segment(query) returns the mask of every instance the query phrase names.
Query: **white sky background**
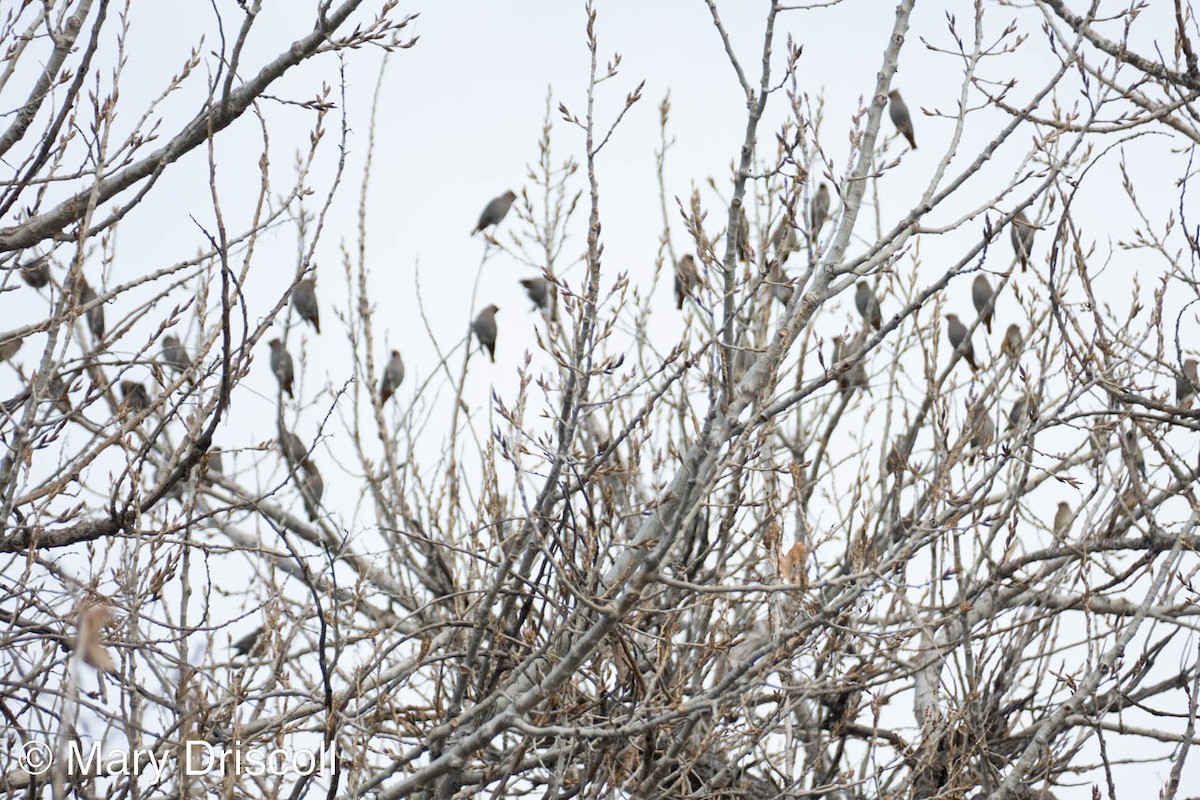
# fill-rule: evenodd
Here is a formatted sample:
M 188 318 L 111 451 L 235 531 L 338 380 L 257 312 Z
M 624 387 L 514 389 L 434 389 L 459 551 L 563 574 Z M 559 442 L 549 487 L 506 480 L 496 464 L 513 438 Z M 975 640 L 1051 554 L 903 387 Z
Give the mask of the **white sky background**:
M 413 275 L 419 264 L 425 311 L 444 352 L 460 341 L 474 312 L 469 295 L 484 244 L 468 235 L 486 201 L 505 190 L 526 187 L 526 165 L 535 161 L 547 90 L 582 118 L 588 68 L 583 3 L 567 0 L 492 1 L 404 0 L 398 10 L 422 15 L 409 30 L 421 37 L 416 47 L 392 55 L 383 89 L 369 199 L 367 246 L 380 366 L 389 347 L 401 348 L 409 373 L 389 413 L 399 414 L 438 362 L 420 319 Z M 599 159 L 605 285 L 625 271 L 643 292 L 650 287 L 661 225 L 654 168 L 659 100 L 670 90 L 672 146 L 667 161 L 668 193 L 684 200 L 711 175 L 725 193 L 745 128 L 744 102 L 703 0 L 616 0 L 598 3 L 601 59 L 621 53 L 621 75 L 599 88 L 597 107 L 602 128 L 620 110 L 625 95 L 644 78 L 643 100 L 631 110 Z M 323 335 L 293 328 L 288 341 L 299 368 L 302 348 L 307 366 L 298 386 L 305 407 L 296 432 L 310 440 L 335 391 L 350 378 L 349 345 L 335 312 L 346 307 L 339 246 L 356 247 L 358 197 L 379 54 L 359 51 L 347 59 L 349 150 L 346 170 L 317 252 Z M 774 60 L 777 75 L 789 34 L 805 48 L 799 64 L 799 90 L 825 102 L 821 141 L 837 178 L 846 167 L 850 118 L 871 95 L 895 5 L 881 0 L 848 0 L 835 8 L 781 15 Z M 967 2 L 918 2 L 895 81 L 912 109 L 919 146 L 880 182 L 881 228 L 890 228 L 921 194 L 951 135 L 954 120 L 927 117 L 921 108 L 953 111 L 960 89 L 960 61 L 929 51 L 920 38 L 951 49 L 946 13 L 969 25 L 972 8 Z M 198 148 L 123 223 L 116 241 L 116 282 L 193 256 L 207 245 L 188 214 L 210 226 L 205 154 Z M 134 4 L 121 102 L 138 114 L 204 32 L 206 54 L 218 41 L 208 3 L 144 2 Z M 489 394 L 512 399 L 525 351 L 536 351 L 533 330 L 539 321 L 516 280 L 536 273 L 500 253 L 486 265 L 476 308 L 492 301 L 501 307 L 496 365 L 474 357 L 465 394 L 482 433 L 491 430 Z M 1130 208 L 1114 182 L 1116 158 L 1109 156 L 1073 209 L 1105 259 L 1113 249 L 1105 299 L 1120 308 L 1130 303 L 1130 280 L 1140 273 L 1145 302 L 1163 265 L 1114 249 L 1132 228 Z M 1042 40 L 1040 12 L 984 3 L 989 41 L 1014 19 L 1030 37 L 1017 56 L 1002 56 L 981 71 L 994 80 L 1017 79 L 1012 104 L 1023 104 L 1057 65 Z M 218 139 L 218 180 L 226 224 L 232 232 L 245 229 L 257 188 L 258 124 L 248 115 Z M 234 410 L 215 438 L 229 449 L 273 439 L 276 389 L 263 342 L 254 373 L 235 397 Z M 1147 179 L 1142 198 L 1156 221 L 1179 202 L 1174 182 L 1185 170 L 1187 154 L 1169 152 L 1163 137 L 1144 136 L 1124 148 L 1131 170 Z M 296 268 L 295 228 L 286 225 L 264 238 L 247 291 L 252 320 L 272 307 Z M 310 3 L 269 2 L 243 57 L 243 72 L 252 71 L 312 27 Z M 306 147 L 314 112 L 268 103 L 273 184 L 288 187 L 296 148 Z M 717 4 L 749 78 L 757 84 L 765 1 L 726 0 Z M 947 223 L 1002 186 L 1030 145 L 1027 128 L 1004 146 L 960 201 L 933 213 L 929 226 Z M 337 59 L 325 55 L 278 82 L 268 93 L 300 101 L 312 98 L 323 80 L 331 84 L 337 104 Z M 652 338 L 661 351 L 670 350 L 681 330 L 667 269 L 658 281 Z M 983 226 L 980 218 L 959 236 L 921 239 L 921 270 L 932 278 L 961 256 L 957 248 Z M 324 466 L 328 507 L 347 514 L 360 500 L 357 482 Z M 1156 0 L 1138 20 L 1134 41 L 1160 40 L 1169 49 L 1168 3 Z M 327 118 L 327 143 L 313 182 L 319 202 L 334 167 L 340 110 Z M 583 133 L 553 115 L 556 162 L 570 155 L 582 162 Z M 783 93 L 773 99 L 759 133 L 761 157 L 774 157 L 774 135 L 788 111 Z M 960 151 L 969 159 L 1006 118 L 992 111 L 994 128 L 973 116 Z M 40 319 L 44 309 L 0 295 L 7 327 Z M 968 275 L 950 284 L 945 309 L 972 318 Z M 445 442 L 446 412 L 436 408 L 421 445 L 435 455 Z M 586 195 L 561 265 L 584 249 Z M 190 117 L 202 97 L 202 85 L 190 86 L 169 108 Z M 995 342 L 1018 311 L 1011 291 L 997 305 Z M 1006 270 L 1012 255 L 1005 234 L 989 257 L 988 267 Z M 723 226 L 723 207 L 704 188 L 710 234 Z M 681 254 L 689 247 L 670 197 L 674 244 Z M 0 396 L 16 392 L 16 372 L 0 367 Z M 818 324 L 827 336 L 837 333 L 845 320 L 827 311 Z M 1058 485 L 1045 490 L 1046 509 L 1071 493 Z M 858 229 L 870 238 L 876 219 L 865 208 Z M 336 420 L 326 430 L 334 453 L 343 434 Z M 1049 232 L 1035 249 L 1035 263 L 1043 263 Z M 502 240 L 518 221 L 512 213 L 499 228 Z M 230 21 L 237 18 L 233 2 L 219 0 Z M 1059 103 L 1070 104 L 1080 97 L 1059 91 Z M 889 156 L 906 151 L 893 136 Z M 849 291 L 838 302 L 854 314 Z M 110 329 L 122 310 L 109 305 Z M 885 318 L 898 305 L 883 298 Z M 445 385 L 435 400 L 448 407 Z M 980 328 L 975 349 L 986 347 Z M 577 264 L 564 275 L 578 280 Z M 456 375 L 461 354 L 449 361 Z

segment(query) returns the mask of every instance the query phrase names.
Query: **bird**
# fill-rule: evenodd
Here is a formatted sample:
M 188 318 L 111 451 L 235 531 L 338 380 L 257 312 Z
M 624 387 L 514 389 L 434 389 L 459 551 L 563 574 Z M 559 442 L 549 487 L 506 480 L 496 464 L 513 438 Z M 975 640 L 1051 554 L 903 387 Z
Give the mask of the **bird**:
M 1023 211 L 1019 211 L 1013 218 L 1010 227 L 1010 236 L 1013 249 L 1020 262 L 1022 272 L 1026 271 L 1028 260 L 1031 254 L 1034 235 L 1037 228 L 1031 224 Z
M 269 640 L 261 635 L 264 633 L 265 628 L 260 626 L 230 645 L 236 654 L 242 656 L 247 656 L 252 653 L 256 653 L 262 649 L 262 645 Z
M 823 225 L 827 221 L 830 207 L 830 193 L 826 184 L 821 183 L 811 203 L 810 212 L 811 236 L 815 238 L 819 233 Z
M 103 341 L 105 330 L 105 320 L 103 304 L 98 303 L 86 312 L 86 318 L 89 329 L 94 339 L 98 342 Z M 79 297 L 80 306 L 84 306 L 96 300 L 97 296 L 87 282 L 81 278 L 81 285 Z
M 889 113 L 892 121 L 896 128 L 908 141 L 913 150 L 917 149 L 913 125 L 909 111 L 898 90 L 890 90 L 889 95 Z
M 793 252 L 799 248 L 795 230 L 786 212 L 777 225 L 771 237 L 771 243 L 775 251 L 775 263 L 780 264 L 785 263 Z
M 905 435 L 901 434 L 893 441 L 886 460 L 886 468 L 889 474 L 896 474 L 907 468 L 909 455 Z
M 178 373 L 186 372 L 190 365 L 190 359 L 186 350 L 177 337 L 171 334 L 163 335 L 161 350 L 163 363 Z
M 988 413 L 985 405 L 982 401 L 978 401 L 973 404 L 969 413 L 965 432 L 968 436 L 972 451 L 968 462 L 973 464 L 978 453 L 989 445 L 994 440 L 995 432 L 995 426 Z
M 685 254 L 676 264 L 674 290 L 678 310 L 683 308 L 685 297 L 691 296 L 693 289 L 700 284 L 700 276 L 694 258 L 691 254 Z
M 1123 453 L 1129 466 L 1134 469 L 1144 478 L 1146 475 L 1146 468 L 1144 454 L 1139 444 L 1136 429 L 1130 428 L 1123 435 Z
M 881 312 L 880 305 L 867 280 L 859 280 L 856 286 L 855 305 L 866 324 L 878 331 L 881 327 Z
M 503 194 L 491 200 L 485 207 L 476 225 L 471 234 L 473 236 L 488 227 L 497 225 L 506 216 L 517 196 L 513 191 L 509 190 Z
M 23 339 L 19 338 L 14 338 L 0 344 L 0 363 L 6 361 L 18 352 L 23 343 Z
M 793 293 L 793 284 L 777 260 L 771 264 L 768 271 L 767 280 L 772 296 L 781 303 L 785 305 L 790 301 Z
M 1022 424 L 1028 417 L 1029 400 L 1028 395 L 1023 393 L 1021 397 L 1014 403 L 1009 412 L 1008 417 L 1008 425 L 1006 430 L 1012 430 Z
M 1073 521 L 1074 515 L 1068 503 L 1064 502 L 1059 502 L 1053 521 L 1053 533 L 1056 538 L 1063 538 L 1069 531 Z
M 854 388 L 867 387 L 869 382 L 866 373 L 864 361 L 866 356 L 860 358 L 850 366 L 848 370 L 838 376 L 837 381 L 840 389 L 844 392 L 851 392 Z M 861 331 L 849 342 L 842 336 L 833 337 L 833 363 L 838 363 L 846 359 L 862 347 L 865 331 Z
M 319 307 L 317 301 L 314 282 L 310 279 L 303 279 L 296 285 L 291 298 L 291 304 L 301 319 L 310 323 L 318 334 L 320 334 Z
M 549 302 L 549 283 L 546 278 L 542 277 L 523 278 L 519 282 L 524 288 L 528 297 L 533 304 L 533 309 L 547 309 Z
M 391 350 L 390 358 L 384 369 L 380 387 L 381 404 L 386 403 L 403 381 L 405 374 L 405 368 L 399 350 Z
M 140 382 L 129 380 L 122 380 L 119 385 L 123 396 L 121 406 L 123 413 L 137 414 L 150 407 L 150 398 L 144 385 Z
M 495 315 L 500 308 L 493 304 L 484 308 L 472 322 L 471 328 L 480 343 L 488 352 L 492 362 L 495 363 L 495 350 L 497 335 L 497 327 Z
M 1001 347 L 1001 353 L 1005 355 L 1011 360 L 1018 358 L 1023 344 L 1023 338 L 1018 324 L 1010 324 L 1006 330 Z
M 1176 375 L 1176 391 L 1177 405 L 1182 406 L 1189 404 L 1189 400 L 1195 395 L 1197 386 L 1200 386 L 1200 380 L 1197 375 L 1197 363 L 1195 359 L 1189 358 L 1184 361 L 1183 368 L 1183 375 Z
M 308 461 L 307 449 L 302 440 L 295 434 L 280 427 L 277 442 L 286 462 L 291 466 L 302 465 Z
M 977 313 L 981 314 L 986 330 L 990 334 L 992 330 L 992 320 L 994 313 L 994 307 L 987 308 L 993 296 L 993 290 L 985 274 L 981 273 L 975 277 L 972 287 L 972 299 Z
M 37 289 L 43 288 L 50 283 L 50 271 L 48 261 L 46 257 L 42 256 L 20 267 L 21 277 L 28 286 Z
M 750 229 L 744 206 L 739 209 L 739 218 L 738 225 L 735 231 L 735 241 L 737 256 L 740 261 L 750 261 L 754 259 L 754 252 L 750 245 Z
M 315 521 L 318 517 L 318 505 L 322 498 L 324 487 L 323 479 L 312 460 L 307 460 L 302 466 L 302 483 L 304 505 L 310 521 Z
M 223 463 L 222 450 L 217 447 L 210 447 L 205 455 L 202 463 L 206 472 L 211 472 L 219 474 L 223 474 Z
M 294 398 L 293 387 L 294 375 L 293 359 L 281 340 L 277 338 L 268 342 L 271 350 L 270 359 L 270 367 L 280 386 L 287 393 L 289 398 Z
M 974 356 L 973 345 L 967 338 L 967 328 L 955 314 L 947 314 L 946 318 L 948 325 L 948 338 L 953 350 L 957 350 L 965 340 L 966 344 L 963 350 L 963 357 L 973 372 L 977 372 L 978 368 Z

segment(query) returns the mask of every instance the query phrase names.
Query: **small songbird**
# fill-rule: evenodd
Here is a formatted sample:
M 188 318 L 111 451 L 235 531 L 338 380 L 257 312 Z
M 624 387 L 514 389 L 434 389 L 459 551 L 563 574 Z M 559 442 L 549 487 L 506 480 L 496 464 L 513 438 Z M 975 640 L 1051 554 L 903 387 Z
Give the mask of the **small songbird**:
M 213 447 L 209 448 L 201 462 L 204 468 L 205 472 L 210 472 L 218 474 L 223 474 L 223 461 L 222 450 L 218 447 Z
M 320 332 L 319 309 L 315 289 L 315 283 L 310 279 L 304 279 L 297 284 L 292 294 L 291 303 L 300 318 L 310 323 L 318 335 Z
M 517 196 L 513 191 L 510 190 L 491 200 L 484 208 L 475 227 L 472 231 L 472 236 L 489 227 L 497 225 L 508 213 Z
M 549 283 L 544 277 L 523 278 L 519 282 L 525 288 L 527 296 L 534 305 L 533 308 L 544 310 L 548 307 L 549 301 Z
M 1022 425 L 1028 419 L 1029 399 L 1027 394 L 1023 394 L 1014 404 L 1010 410 L 1008 416 L 1008 425 L 1006 430 L 1012 430 Z
M 965 340 L 967 344 L 963 350 L 963 356 L 973 372 L 977 372 L 978 368 L 974 356 L 973 345 L 967 338 L 967 328 L 955 314 L 947 314 L 946 318 L 948 325 L 948 338 L 953 350 L 957 350 Z
M 781 303 L 785 305 L 790 301 L 794 290 L 792 282 L 778 262 L 772 262 L 768 271 L 767 280 L 772 296 Z
M 264 645 L 269 641 L 269 637 L 263 637 L 265 628 L 260 626 L 247 634 L 231 645 L 235 653 L 240 656 L 247 656 L 253 653 L 256 654 L 262 650 Z
M 993 290 L 985 274 L 981 273 L 975 277 L 972 288 L 972 297 L 974 306 L 978 314 L 983 314 L 982 319 L 988 333 L 992 332 L 992 320 L 994 313 L 994 307 L 986 308 L 992 299 Z
M 1001 353 L 1010 359 L 1018 359 L 1023 344 L 1023 338 L 1018 324 L 1010 324 L 1006 330 L 1001 347 Z
M 859 280 L 856 286 L 855 303 L 856 307 L 866 324 L 878 331 L 881 327 L 881 312 L 880 305 L 872 290 L 868 280 Z
M 492 362 L 495 363 L 495 351 L 497 335 L 497 327 L 495 315 L 500 308 L 493 304 L 484 308 L 472 322 L 471 328 L 480 343 L 488 352 Z
M 889 113 L 892 121 L 896 128 L 908 141 L 913 150 L 917 149 L 913 125 L 909 111 L 898 90 L 890 90 L 889 95 Z
M 380 387 L 381 403 L 386 403 L 403 381 L 405 374 L 405 368 L 399 350 L 392 350 L 389 360 L 384 369 Z
M 1176 391 L 1177 405 L 1185 406 L 1195 394 L 1200 383 L 1197 374 L 1197 360 L 1189 358 L 1184 361 L 1183 368 L 1183 375 L 1176 375 Z
M 754 251 L 750 244 L 750 228 L 744 206 L 739 210 L 739 222 L 735 232 L 735 242 L 737 257 L 742 262 L 754 260 Z
M 867 388 L 869 382 L 865 367 L 865 357 L 860 357 L 847 371 L 838 376 L 837 381 L 840 389 L 844 392 L 850 392 L 857 388 Z M 837 336 L 833 338 L 833 362 L 838 363 L 848 358 L 861 347 L 865 338 L 865 330 L 861 332 L 847 342 L 844 336 Z
M 819 233 L 824 224 L 828 220 L 830 205 L 830 193 L 826 184 L 821 183 L 811 202 L 810 214 L 811 236 L 815 238 Z
M 676 263 L 674 289 L 678 309 L 682 309 L 685 298 L 691 296 L 693 291 L 700 283 L 700 276 L 694 258 L 691 254 L 686 254 Z
M 1139 444 L 1136 429 L 1130 428 L 1123 433 L 1123 455 L 1127 459 L 1127 463 L 1132 469 L 1136 469 L 1139 474 L 1145 479 L 1146 473 L 1146 468 L 1144 454 Z
M 14 338 L 0 344 L 0 363 L 5 362 L 19 351 L 23 343 L 23 339 L 18 338 Z
M 310 521 L 316 521 L 319 515 L 318 506 L 322 498 L 324 487 L 323 479 L 315 465 L 311 460 L 307 460 L 302 466 L 302 480 L 304 505 Z
M 1010 226 L 1010 236 L 1013 249 L 1020 262 L 1022 272 L 1026 271 L 1029 258 L 1031 254 L 1034 235 L 1037 228 L 1031 224 L 1023 211 L 1015 215 Z
M 119 385 L 123 396 L 121 407 L 124 413 L 137 414 L 150 407 L 150 398 L 144 385 L 140 382 L 129 380 L 122 380 Z
M 36 289 L 43 288 L 49 284 L 50 280 L 50 270 L 48 261 L 46 257 L 42 256 L 20 267 L 21 276 L 25 283 L 31 287 Z
M 186 350 L 177 337 L 171 334 L 167 334 L 162 337 L 161 351 L 162 355 L 162 363 L 178 373 L 186 372 L 190 365 L 190 359 Z
M 295 434 L 280 427 L 277 442 L 281 452 L 289 466 L 303 465 L 308 459 L 308 453 L 307 448 L 301 439 Z
M 969 412 L 964 434 L 968 436 L 971 449 L 969 463 L 973 464 L 979 452 L 992 443 L 995 435 L 995 426 L 983 402 L 975 402 Z
M 268 342 L 271 350 L 270 359 L 270 367 L 280 386 L 287 393 L 289 398 L 294 398 L 293 388 L 294 372 L 293 359 L 281 340 L 277 338 Z
M 1073 522 L 1074 515 L 1069 505 L 1065 502 L 1059 502 L 1053 521 L 1053 533 L 1056 538 L 1063 538 L 1069 532 Z
M 795 229 L 792 225 L 787 215 L 780 219 L 771 237 L 771 244 L 774 248 L 776 264 L 785 264 L 791 254 L 798 249 L 798 242 Z
M 103 303 L 99 303 L 86 312 L 86 318 L 89 329 L 97 343 L 103 340 L 105 331 L 105 319 Z M 86 305 L 96 300 L 97 296 L 87 282 L 80 277 L 81 285 L 79 297 L 79 305 Z

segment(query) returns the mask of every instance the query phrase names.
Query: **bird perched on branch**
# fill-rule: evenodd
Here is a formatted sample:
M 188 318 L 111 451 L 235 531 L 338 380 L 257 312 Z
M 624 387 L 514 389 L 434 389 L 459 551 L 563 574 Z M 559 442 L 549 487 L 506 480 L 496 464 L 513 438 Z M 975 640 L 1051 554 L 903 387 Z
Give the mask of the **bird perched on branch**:
M 318 335 L 320 332 L 319 309 L 315 289 L 315 282 L 310 279 L 303 279 L 296 285 L 291 298 L 291 304 L 301 319 L 310 323 Z
M 105 331 L 105 317 L 103 303 L 98 303 L 86 312 L 86 320 L 90 331 L 97 344 L 103 340 Z M 88 283 L 80 277 L 81 284 L 79 296 L 79 302 L 82 307 L 96 300 L 97 296 Z
M 497 335 L 497 327 L 495 315 L 500 308 L 493 304 L 484 308 L 473 321 L 471 327 L 473 332 L 480 343 L 488 352 L 493 364 L 495 361 L 495 350 Z
M 1130 428 L 1123 433 L 1123 454 L 1131 471 L 1136 470 L 1145 479 L 1146 473 L 1145 457 L 1138 440 L 1136 429 Z
M 810 236 L 815 239 L 828 218 L 831 202 L 829 188 L 822 182 L 811 202 L 810 213 Z
M 1197 374 L 1197 360 L 1190 358 L 1184 361 L 1183 368 L 1183 375 L 1176 375 L 1176 395 L 1177 405 L 1183 406 L 1186 404 L 1190 405 L 1190 400 L 1195 394 L 1200 383 Z
M 768 270 L 767 280 L 772 296 L 781 303 L 785 305 L 790 301 L 794 290 L 793 284 L 777 260 L 771 264 Z
M 909 111 L 898 90 L 890 90 L 889 95 L 889 115 L 896 128 L 908 141 L 913 150 L 917 149 L 913 125 Z
M 686 254 L 676 263 L 674 288 L 677 308 L 682 310 L 685 298 L 691 296 L 693 291 L 700 283 L 700 276 L 694 258 L 691 254 Z
M 322 498 L 324 487 L 323 478 L 310 458 L 302 464 L 302 476 L 301 483 L 303 491 L 302 496 L 305 508 L 310 521 L 316 521 L 319 515 L 318 506 Z
M 280 386 L 287 394 L 289 398 L 294 398 L 293 386 L 294 376 L 293 359 L 281 340 L 277 338 L 269 342 L 270 350 L 270 367 Z
M 1065 502 L 1059 502 L 1053 521 L 1053 533 L 1056 538 L 1063 538 L 1070 530 L 1073 521 L 1074 515 L 1069 505 Z
M 973 464 L 978 454 L 994 441 L 995 431 L 995 426 L 983 402 L 977 401 L 972 406 L 969 412 L 966 427 L 964 434 L 968 437 L 971 450 L 968 463 Z
M 0 363 L 6 361 L 19 351 L 23 343 L 23 339 L 15 338 L 7 341 L 0 345 Z
M 856 307 L 866 324 L 878 331 L 881 327 L 881 312 L 880 305 L 868 281 L 860 279 L 856 286 L 855 303 Z
M 145 386 L 140 382 L 129 380 L 122 380 L 119 385 L 123 396 L 121 407 L 123 414 L 137 414 L 150 407 L 150 398 Z
M 549 304 L 549 283 L 544 277 L 523 278 L 519 282 L 524 288 L 528 297 L 533 304 L 534 309 L 538 309 L 545 310 Z
M 957 350 L 962 343 L 967 341 L 963 351 L 963 357 L 973 372 L 978 372 L 978 367 L 974 356 L 973 345 L 967 338 L 967 328 L 955 314 L 947 314 L 946 318 L 948 325 L 948 338 L 953 350 Z
M 403 381 L 405 374 L 405 369 L 399 350 L 392 350 L 389 360 L 384 369 L 380 387 L 381 403 L 386 403 Z
M 21 276 L 25 283 L 31 287 L 36 289 L 43 288 L 49 284 L 50 280 L 50 272 L 48 260 L 44 255 L 20 267 Z
M 1028 261 L 1032 251 L 1032 246 L 1036 227 L 1031 224 L 1023 211 L 1019 211 L 1014 217 L 1010 226 L 1010 237 L 1013 249 L 1020 262 L 1022 272 L 1026 271 Z
M 304 464 L 308 459 L 307 449 L 302 440 L 295 434 L 285 429 L 280 426 L 277 442 L 280 450 L 289 466 L 296 466 Z
M 186 372 L 190 365 L 190 359 L 186 350 L 177 337 L 171 334 L 165 334 L 162 339 L 161 347 L 162 363 L 178 373 Z
M 472 236 L 489 227 L 497 225 L 508 213 L 517 196 L 513 191 L 510 190 L 491 200 L 485 207 L 479 218 L 475 227 L 472 231 Z
M 1015 324 L 1010 324 L 1006 330 L 1001 347 L 1001 353 L 1011 360 L 1018 359 L 1023 343 L 1023 338 L 1019 326 Z
M 992 332 L 992 320 L 994 313 L 994 307 L 987 308 L 993 296 L 993 290 L 985 274 L 981 273 L 975 277 L 972 288 L 972 298 L 974 306 L 978 314 L 982 315 L 982 320 L 988 333 Z

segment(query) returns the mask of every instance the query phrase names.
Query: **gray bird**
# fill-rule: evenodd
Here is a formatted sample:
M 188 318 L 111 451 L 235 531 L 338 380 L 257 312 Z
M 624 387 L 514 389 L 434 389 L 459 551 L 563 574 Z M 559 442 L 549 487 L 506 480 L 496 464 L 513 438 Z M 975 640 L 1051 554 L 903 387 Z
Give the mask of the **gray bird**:
M 1032 251 L 1033 239 L 1037 228 L 1031 224 L 1023 211 L 1015 215 L 1010 226 L 1010 236 L 1013 249 L 1020 262 L 1022 272 L 1026 271 L 1028 261 Z
M 488 352 L 492 362 L 495 363 L 495 351 L 497 335 L 497 327 L 495 315 L 500 308 L 493 304 L 484 308 L 472 322 L 472 330 L 480 343 Z
M 992 332 L 992 320 L 994 313 L 994 307 L 987 308 L 993 296 L 993 290 L 986 276 L 981 272 L 975 277 L 972 288 L 972 300 L 977 313 L 983 314 L 982 319 L 988 333 Z
M 1123 435 L 1123 454 L 1127 461 L 1127 465 L 1136 470 L 1144 479 L 1146 475 L 1146 468 L 1144 454 L 1139 444 L 1135 428 L 1129 428 Z
M 946 318 L 948 325 L 948 338 L 953 350 L 958 350 L 959 346 L 966 342 L 963 352 L 963 357 L 973 372 L 977 372 L 978 368 L 974 356 L 973 345 L 967 338 L 967 328 L 955 314 L 947 314 Z
M 219 474 L 223 474 L 223 463 L 222 450 L 215 446 L 209 448 L 205 455 L 203 462 L 205 472 L 211 472 Z
M 549 282 L 543 277 L 521 279 L 519 282 L 524 288 L 529 299 L 534 305 L 534 309 L 540 309 L 544 310 L 548 307 L 549 299 Z
M 1069 532 L 1073 522 L 1074 515 L 1069 505 L 1065 502 L 1059 502 L 1053 521 L 1053 533 L 1056 538 L 1063 538 Z
M 121 406 L 122 414 L 137 414 L 149 408 L 150 400 L 147 390 L 142 383 L 130 380 L 122 380 L 119 385 L 123 396 Z
M 44 255 L 27 264 L 20 267 L 21 276 L 25 283 L 31 287 L 36 289 L 43 288 L 49 284 L 50 278 L 50 272 L 48 260 Z
M 308 459 L 307 449 L 302 440 L 295 434 L 280 427 L 277 442 L 281 452 L 289 466 L 303 465 Z
M 880 305 L 872 290 L 868 280 L 859 280 L 856 286 L 855 303 L 856 307 L 866 324 L 878 331 L 881 327 L 881 312 Z
M 811 203 L 810 214 L 811 236 L 815 238 L 828 218 L 830 206 L 830 193 L 826 184 L 821 183 Z
M 775 252 L 775 262 L 783 265 L 794 251 L 798 250 L 798 242 L 795 229 L 792 225 L 786 213 L 776 227 L 771 237 L 771 242 Z
M 491 200 L 485 207 L 471 235 L 473 236 L 488 227 L 497 225 L 506 216 L 517 196 L 513 191 L 510 190 Z
M 5 362 L 19 351 L 23 343 L 23 339 L 15 338 L 0 344 L 0 363 Z
M 744 206 L 739 210 L 739 223 L 735 232 L 735 241 L 737 256 L 740 261 L 750 261 L 754 259 L 754 251 L 750 244 L 750 228 Z
M 269 342 L 270 350 L 270 367 L 280 386 L 287 393 L 289 398 L 294 398 L 293 388 L 294 372 L 293 359 L 281 340 L 277 338 Z
M 1001 353 L 1006 356 L 1011 360 L 1019 357 L 1021 349 L 1023 345 L 1023 338 L 1019 326 L 1015 324 L 1010 324 L 1006 330 L 1001 347 Z
M 794 291 L 792 282 L 778 262 L 772 262 L 768 271 L 767 280 L 772 296 L 785 306 L 790 300 Z
M 105 327 L 105 319 L 103 303 L 99 303 L 86 312 L 86 318 L 89 329 L 96 342 L 100 342 L 104 339 Z M 87 282 L 80 277 L 81 285 L 79 297 L 80 306 L 84 306 L 96 300 L 97 296 Z
M 979 452 L 992 443 L 995 435 L 995 426 L 983 402 L 976 402 L 971 408 L 968 417 L 965 433 L 969 438 L 969 443 L 972 451 L 968 462 L 973 464 Z
M 677 308 L 682 310 L 685 298 L 691 296 L 693 291 L 700 283 L 700 276 L 694 258 L 691 254 L 685 254 L 676 264 L 674 285 Z
M 890 90 L 889 95 L 889 111 L 890 117 L 897 130 L 907 139 L 912 149 L 917 149 L 913 125 L 909 111 L 898 90 Z
M 262 650 L 264 645 L 269 641 L 269 637 L 263 637 L 265 628 L 260 626 L 238 640 L 231 645 L 235 653 L 240 656 L 247 656 L 253 653 L 257 654 Z
M 315 289 L 315 283 L 310 279 L 304 279 L 296 285 L 291 298 L 291 304 L 301 319 L 310 323 L 318 334 L 320 334 L 319 309 Z
M 403 381 L 405 374 L 405 368 L 399 350 L 392 350 L 389 360 L 384 369 L 380 387 L 381 404 L 386 403 Z
M 1177 405 L 1182 406 L 1189 403 L 1190 399 L 1195 395 L 1197 388 L 1200 384 L 1197 374 L 1197 360 L 1189 358 L 1184 361 L 1183 368 L 1183 374 L 1176 377 L 1176 391 Z
M 1008 422 L 1007 430 L 1012 430 L 1024 424 L 1028 417 L 1029 400 L 1027 395 L 1023 394 L 1014 404 L 1010 410 L 1007 418 Z
M 304 505 L 310 521 L 316 521 L 319 515 L 318 506 L 322 498 L 324 487 L 323 479 L 313 462 L 309 460 L 303 464 L 301 482 L 303 489 L 303 497 Z
M 162 363 L 178 373 L 184 373 L 190 366 L 190 359 L 186 350 L 176 336 L 168 334 L 162 337 L 161 351 Z
M 840 389 L 844 392 L 850 392 L 857 388 L 866 388 L 869 383 L 864 364 L 865 356 L 850 366 L 848 370 L 838 376 L 837 381 Z M 838 363 L 848 358 L 854 353 L 861 348 L 865 337 L 865 331 L 861 331 L 853 338 L 847 342 L 844 336 L 833 337 L 833 363 Z

